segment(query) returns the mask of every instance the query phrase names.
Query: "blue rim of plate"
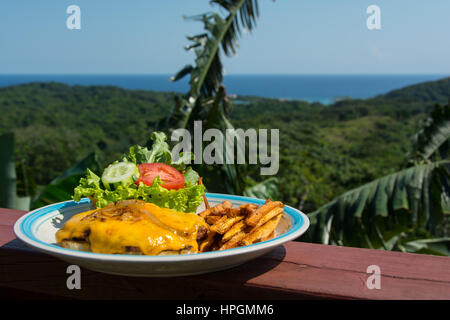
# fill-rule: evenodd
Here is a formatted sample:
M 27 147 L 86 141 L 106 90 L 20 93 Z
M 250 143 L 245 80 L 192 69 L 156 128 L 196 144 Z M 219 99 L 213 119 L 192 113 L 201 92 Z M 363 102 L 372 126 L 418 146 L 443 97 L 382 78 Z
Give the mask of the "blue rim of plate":
M 77 202 L 71 201 L 60 202 L 36 209 L 21 217 L 14 225 L 14 232 L 17 238 L 24 242 L 27 245 L 41 251 L 51 254 L 98 260 L 137 262 L 154 261 L 152 262 L 187 261 L 194 260 L 200 258 L 204 259 L 221 257 L 242 254 L 260 250 L 264 248 L 273 247 L 295 239 L 302 235 L 309 228 L 309 220 L 307 216 L 300 211 L 289 206 L 284 206 L 284 213 L 290 217 L 292 224 L 291 228 L 285 233 L 275 238 L 246 246 L 229 249 L 221 251 L 215 251 L 190 254 L 159 256 L 140 256 L 120 254 L 108 254 L 79 251 L 62 247 L 51 243 L 45 242 L 35 236 L 33 231 L 43 223 L 51 219 L 60 214 L 57 210 L 64 208 L 74 207 L 91 203 L 87 197 Z M 205 193 L 206 197 L 220 200 L 221 201 L 227 200 L 231 202 L 236 201 L 242 201 L 259 205 L 263 204 L 266 200 L 241 196 L 212 193 Z M 56 213 L 42 221 L 38 220 L 52 212 Z

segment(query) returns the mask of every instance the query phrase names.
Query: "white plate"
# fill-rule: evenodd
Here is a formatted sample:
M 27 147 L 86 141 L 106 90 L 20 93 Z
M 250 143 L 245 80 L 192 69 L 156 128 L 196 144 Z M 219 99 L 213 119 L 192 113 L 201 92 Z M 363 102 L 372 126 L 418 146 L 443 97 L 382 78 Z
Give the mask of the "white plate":
M 78 251 L 64 248 L 56 244 L 55 234 L 71 216 L 92 209 L 89 199 L 83 199 L 79 202 L 69 201 L 54 204 L 34 210 L 20 218 L 14 225 L 14 230 L 16 237 L 31 247 L 61 259 L 71 264 L 75 264 L 95 271 L 113 274 L 132 276 L 165 277 L 199 274 L 221 270 L 233 267 L 265 254 L 276 247 L 288 241 L 293 240 L 303 234 L 309 228 L 309 219 L 305 214 L 289 206 L 285 206 L 283 216 L 275 232 L 275 238 L 243 247 L 219 251 L 168 256 L 139 256 L 116 254 L 106 254 Z M 264 200 L 239 196 L 210 193 L 206 194 L 209 204 L 214 205 L 229 200 L 235 208 L 244 203 L 264 204 Z M 200 205 L 198 212 L 204 209 Z

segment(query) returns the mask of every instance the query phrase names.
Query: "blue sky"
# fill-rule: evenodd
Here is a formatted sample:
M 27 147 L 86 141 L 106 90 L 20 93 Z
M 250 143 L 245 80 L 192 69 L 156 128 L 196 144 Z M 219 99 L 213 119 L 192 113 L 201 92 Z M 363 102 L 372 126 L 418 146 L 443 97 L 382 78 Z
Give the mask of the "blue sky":
M 251 73 L 256 74 L 387 74 L 391 73 L 410 74 L 450 74 L 450 0 L 444 0 L 313 0 L 260 0 L 260 16 L 257 29 L 251 34 L 242 36 L 237 56 L 223 60 L 227 74 Z M 193 53 L 184 52 L 183 48 L 188 42 L 184 36 L 202 32 L 201 23 L 184 21 L 182 15 L 193 15 L 211 10 L 208 0 L 141 0 L 119 1 L 93 0 L 0 0 L 0 74 L 33 73 L 158 74 L 172 74 L 186 64 L 194 61 Z M 67 30 L 66 25 L 66 8 L 73 3 L 81 8 L 81 30 Z M 366 8 L 373 3 L 381 8 L 381 30 L 368 30 L 366 26 Z

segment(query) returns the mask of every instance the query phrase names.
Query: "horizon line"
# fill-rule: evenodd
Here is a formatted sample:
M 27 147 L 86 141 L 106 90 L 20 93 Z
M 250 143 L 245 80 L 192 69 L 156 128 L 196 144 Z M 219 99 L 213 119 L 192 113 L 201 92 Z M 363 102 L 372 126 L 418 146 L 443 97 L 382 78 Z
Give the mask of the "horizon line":
M 224 75 L 224 77 L 231 76 L 450 76 L 450 73 L 233 73 Z M 170 76 L 174 75 L 171 73 L 0 73 L 0 76 Z

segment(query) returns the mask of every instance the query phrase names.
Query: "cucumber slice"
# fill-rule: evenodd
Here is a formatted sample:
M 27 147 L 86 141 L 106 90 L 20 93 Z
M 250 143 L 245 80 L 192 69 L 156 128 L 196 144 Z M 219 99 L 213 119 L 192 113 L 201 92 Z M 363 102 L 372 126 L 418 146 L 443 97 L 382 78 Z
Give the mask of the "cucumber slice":
M 134 183 L 138 179 L 139 175 L 139 170 L 137 166 L 133 163 L 129 162 L 117 162 L 119 163 L 114 163 L 108 166 L 104 171 L 101 180 L 106 189 L 110 190 L 117 187 L 119 185 L 127 186 Z

